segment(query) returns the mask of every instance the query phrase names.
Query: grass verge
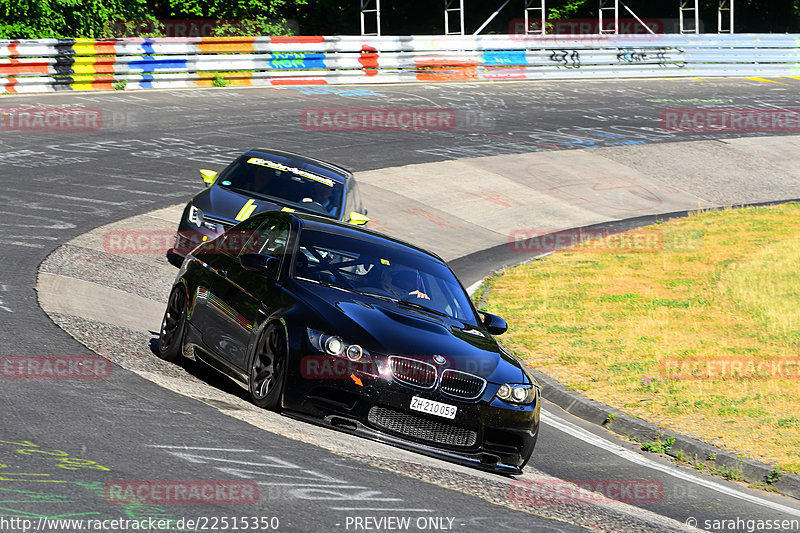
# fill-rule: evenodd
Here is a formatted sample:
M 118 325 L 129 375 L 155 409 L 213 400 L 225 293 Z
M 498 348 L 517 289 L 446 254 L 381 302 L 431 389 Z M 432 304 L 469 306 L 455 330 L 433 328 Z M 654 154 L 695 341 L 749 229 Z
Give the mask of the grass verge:
M 573 390 L 638 417 L 760 461 L 776 465 L 780 472 L 800 473 L 800 245 L 800 203 L 777 206 L 706 212 L 648 227 L 644 233 L 646 246 L 614 247 L 600 241 L 589 242 L 505 272 L 482 287 L 478 295 L 484 310 L 504 316 L 511 327 L 502 341 L 531 366 L 549 374 Z

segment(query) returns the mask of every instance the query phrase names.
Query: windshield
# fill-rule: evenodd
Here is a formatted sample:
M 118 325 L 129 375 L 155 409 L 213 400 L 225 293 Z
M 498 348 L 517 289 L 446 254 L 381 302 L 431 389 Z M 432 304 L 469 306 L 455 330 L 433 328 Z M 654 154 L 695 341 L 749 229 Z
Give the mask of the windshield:
M 263 158 L 253 157 L 244 157 L 236 162 L 218 181 L 219 186 L 238 192 L 276 202 L 282 205 L 308 212 L 338 219 L 342 210 L 344 184 L 338 181 L 304 170 Z
M 389 246 L 381 245 L 330 233 L 312 230 L 305 230 L 300 233 L 299 251 L 295 258 L 292 276 L 386 300 L 405 302 L 407 306 L 424 311 L 453 318 L 474 326 L 476 321 L 473 309 L 464 291 L 451 271 L 442 263 Z

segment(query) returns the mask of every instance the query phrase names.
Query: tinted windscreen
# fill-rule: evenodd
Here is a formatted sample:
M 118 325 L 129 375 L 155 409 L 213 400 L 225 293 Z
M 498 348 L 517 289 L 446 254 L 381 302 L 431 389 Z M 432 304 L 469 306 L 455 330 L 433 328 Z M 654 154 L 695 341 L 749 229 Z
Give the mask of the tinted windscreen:
M 307 171 L 262 158 L 252 157 L 245 157 L 236 162 L 218 181 L 219 186 L 248 195 L 272 201 L 292 208 L 339 219 L 342 210 L 343 192 L 343 184 L 327 177 L 317 175 Z
M 304 229 L 300 234 L 299 251 L 295 258 L 293 273 L 294 277 L 308 280 L 385 299 L 406 302 L 472 325 L 476 324 L 475 316 L 468 298 L 450 270 L 442 263 L 389 246 L 385 246 L 325 232 Z

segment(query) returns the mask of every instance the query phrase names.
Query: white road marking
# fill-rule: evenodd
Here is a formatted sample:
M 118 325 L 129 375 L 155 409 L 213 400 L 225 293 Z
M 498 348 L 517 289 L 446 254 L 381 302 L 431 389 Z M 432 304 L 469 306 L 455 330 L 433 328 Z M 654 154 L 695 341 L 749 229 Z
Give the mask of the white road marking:
M 654 461 L 640 454 L 613 443 L 549 412 L 542 412 L 542 422 L 570 436 L 581 440 L 596 447 L 603 449 L 628 461 L 672 476 L 687 482 L 694 483 L 716 491 L 725 495 L 791 515 L 800 517 L 800 510 L 744 493 L 714 481 L 700 478 L 669 465 L 665 465 Z
M 17 219 L 22 218 L 31 219 L 36 219 L 46 222 L 44 223 L 53 222 L 49 224 L 30 224 L 10 223 L 0 222 L 0 226 L 5 226 L 21 228 L 30 228 L 53 229 L 60 230 L 73 229 L 77 226 L 71 223 L 51 218 L 19 213 L 14 213 L 6 211 L 0 211 L 0 215 L 8 215 Z
M 4 305 L 4 301 L 0 300 L 0 309 L 1 309 L 8 312 L 13 313 L 13 310 Z M 5 284 L 0 284 L 0 292 L 8 292 L 9 290 L 9 286 Z
M 5 238 L 10 239 L 12 238 L 17 239 L 21 239 L 44 240 L 49 240 L 53 241 L 58 240 L 58 237 L 50 236 L 40 236 L 18 235 L 4 235 Z
M 150 447 L 168 449 L 194 450 L 203 451 L 219 451 L 224 452 L 247 453 L 255 453 L 255 450 L 249 449 L 227 449 L 223 448 L 203 447 L 180 446 L 172 445 L 147 445 Z
M 304 487 L 318 488 L 322 487 L 318 483 L 310 484 L 300 484 L 292 482 L 281 482 L 259 481 L 255 481 L 253 482 L 259 485 L 274 486 Z M 369 487 L 349 485 L 344 486 L 338 485 L 332 486 L 334 487 L 322 486 L 327 488 L 346 489 L 344 488 L 353 489 L 368 489 Z
M 156 445 L 147 445 L 150 447 L 163 449 L 168 453 L 189 462 L 199 464 L 210 464 L 214 469 L 227 475 L 251 480 L 266 487 L 273 486 L 286 486 L 292 497 L 300 500 L 364 502 L 403 502 L 403 498 L 378 497 L 383 495 L 382 491 L 371 490 L 367 487 L 352 485 L 350 481 L 327 475 L 284 460 L 274 456 L 260 454 L 256 457 L 260 462 L 248 461 L 219 457 L 193 454 L 188 452 L 196 450 L 227 453 L 259 453 L 253 450 L 190 447 L 186 446 Z M 237 467 L 226 467 L 212 464 L 215 463 L 235 463 Z M 242 466 L 259 467 L 252 469 L 241 468 Z M 358 491 L 351 495 L 346 491 Z
M 121 206 L 128 205 L 130 202 L 115 202 L 99 199 L 83 197 L 78 197 L 66 195 L 41 192 L 37 191 L 36 196 L 45 196 L 80 202 L 95 203 L 112 206 Z M 27 194 L 31 191 L 20 190 L 11 188 L 4 188 L 4 192 L 17 192 Z
M 176 414 L 191 415 L 194 413 L 183 411 L 170 410 L 158 409 L 152 409 L 132 407 L 112 406 L 107 407 L 103 407 L 112 411 L 122 411 L 149 412 L 165 413 Z
M 21 241 L 13 241 L 2 239 L 0 239 L 0 244 L 9 245 L 20 246 L 30 248 L 44 248 L 44 245 L 42 244 L 29 243 Z

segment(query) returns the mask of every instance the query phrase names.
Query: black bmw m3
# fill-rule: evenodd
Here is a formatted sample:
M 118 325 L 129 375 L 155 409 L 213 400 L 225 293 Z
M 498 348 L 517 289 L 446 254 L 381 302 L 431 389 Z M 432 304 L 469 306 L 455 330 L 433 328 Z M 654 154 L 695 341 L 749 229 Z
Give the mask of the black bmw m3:
M 492 336 L 505 332 L 507 325 L 500 317 L 476 311 L 460 282 L 442 259 L 415 246 L 356 226 L 312 215 L 275 211 L 253 216 L 222 235 L 195 248 L 184 260 L 169 298 L 160 333 L 159 355 L 171 361 L 187 355 L 206 363 L 247 389 L 254 404 L 319 424 L 463 464 L 507 474 L 519 474 L 534 450 L 539 426 L 540 394 L 538 385 L 519 361 L 503 349 Z

